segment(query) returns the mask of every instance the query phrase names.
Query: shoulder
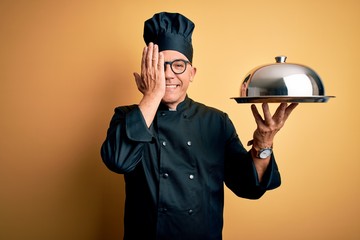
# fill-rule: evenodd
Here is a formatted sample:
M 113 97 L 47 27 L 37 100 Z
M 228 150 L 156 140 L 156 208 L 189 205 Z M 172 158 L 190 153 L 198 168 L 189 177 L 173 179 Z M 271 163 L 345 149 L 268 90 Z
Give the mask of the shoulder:
M 135 109 L 139 107 L 138 106 L 137 104 L 132 104 L 134 105 L 119 106 L 114 109 L 115 113 L 118 114 L 125 114 L 129 112 L 130 112 Z
M 116 107 L 113 114 L 112 119 L 111 121 L 114 122 L 123 121 L 129 113 L 134 112 L 136 112 L 136 109 L 138 109 L 138 105 L 134 104 L 135 105 L 120 106 Z
M 232 122 L 227 113 L 223 111 L 216 108 L 205 105 L 205 104 L 193 101 L 189 110 L 190 115 L 189 119 L 193 120 L 199 127 L 199 129 L 203 129 L 206 134 L 213 136 L 220 139 L 229 139 L 237 134 L 234 126 Z
M 190 109 L 192 109 L 196 111 L 203 112 L 208 114 L 219 115 L 227 115 L 226 113 L 221 110 L 217 109 L 217 108 L 206 105 L 202 103 L 191 100 Z

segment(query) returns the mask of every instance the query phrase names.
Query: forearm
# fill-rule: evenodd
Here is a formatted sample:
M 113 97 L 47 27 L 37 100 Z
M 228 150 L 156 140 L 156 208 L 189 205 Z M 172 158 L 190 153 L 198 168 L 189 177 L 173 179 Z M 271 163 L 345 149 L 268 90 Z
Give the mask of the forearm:
M 289 105 L 289 107 L 287 103 L 281 103 L 277 109 L 274 115 L 272 117 L 269 108 L 268 103 L 263 103 L 262 107 L 264 115 L 264 120 L 259 113 L 254 103 L 251 107 L 254 117 L 257 124 L 257 128 L 254 133 L 253 138 L 251 142 L 252 146 L 251 153 L 255 167 L 259 177 L 259 181 L 262 181 L 263 176 L 270 162 L 270 157 L 263 159 L 257 158 L 257 152 L 261 149 L 272 148 L 274 138 L 278 131 L 283 127 L 285 122 L 294 108 L 299 104 L 293 103 Z
M 149 42 L 149 46 L 144 48 L 143 52 L 141 70 L 141 75 L 137 73 L 134 73 L 136 83 L 139 90 L 143 95 L 143 97 L 139 103 L 139 107 L 148 128 L 150 127 L 153 121 L 156 114 L 157 109 L 165 93 L 165 86 L 164 63 L 164 58 L 163 54 L 158 51 L 159 50 L 157 45 Z
M 139 108 L 145 121 L 148 128 L 150 127 L 154 119 L 159 105 L 161 101 L 162 96 L 160 94 L 159 96 L 153 95 L 144 95 L 142 99 L 139 104 Z
M 264 173 L 265 173 L 269 165 L 271 158 L 271 156 L 268 157 L 264 159 L 261 159 L 256 156 L 256 152 L 254 148 L 253 147 L 250 151 L 254 164 L 255 167 L 257 172 L 259 182 L 262 182 Z
M 264 174 L 270 162 L 271 156 L 271 155 L 265 158 L 261 158 L 257 155 L 261 149 L 272 149 L 273 145 L 273 140 L 275 135 L 277 131 L 265 132 L 261 131 L 257 128 L 254 132 L 253 136 L 253 140 L 252 140 L 248 142 L 248 146 L 252 145 L 252 147 L 250 151 L 258 176 L 259 181 L 261 182 Z
M 272 155 L 267 159 L 255 159 L 256 155 L 251 150 L 247 152 L 242 146 L 237 137 L 231 141 L 228 149 L 226 150 L 227 154 L 225 165 L 225 183 L 234 193 L 240 197 L 255 199 L 259 198 L 268 190 L 273 189 L 279 186 L 281 182 L 280 175 L 278 171 L 274 156 Z

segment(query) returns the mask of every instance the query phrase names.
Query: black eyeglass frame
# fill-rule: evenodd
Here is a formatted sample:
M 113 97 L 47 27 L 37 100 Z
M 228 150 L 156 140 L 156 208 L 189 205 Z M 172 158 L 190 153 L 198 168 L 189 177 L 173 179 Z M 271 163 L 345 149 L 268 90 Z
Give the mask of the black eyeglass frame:
M 190 64 L 192 66 L 191 62 L 183 59 L 176 59 L 172 61 L 165 61 L 164 64 L 164 69 L 166 69 L 166 65 L 170 65 L 170 69 L 171 69 L 173 73 L 178 75 L 183 73 L 185 72 L 187 68 L 187 64 Z M 184 63 L 185 65 L 184 70 L 182 72 L 178 72 L 174 71 L 173 67 L 173 63 L 176 62 L 177 62 L 180 61 Z

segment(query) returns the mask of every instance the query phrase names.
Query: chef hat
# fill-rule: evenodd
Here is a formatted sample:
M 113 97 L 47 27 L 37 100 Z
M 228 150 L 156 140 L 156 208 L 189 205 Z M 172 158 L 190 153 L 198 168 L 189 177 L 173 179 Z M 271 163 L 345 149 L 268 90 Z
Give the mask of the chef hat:
M 178 13 L 172 13 L 163 12 L 155 14 L 152 18 L 145 21 L 144 28 L 144 32 L 143 37 L 147 46 L 151 42 L 159 46 L 159 51 L 168 50 L 174 50 L 180 52 L 186 56 L 190 62 L 192 61 L 193 53 L 192 41 L 191 37 L 195 26 L 193 22 L 184 16 Z

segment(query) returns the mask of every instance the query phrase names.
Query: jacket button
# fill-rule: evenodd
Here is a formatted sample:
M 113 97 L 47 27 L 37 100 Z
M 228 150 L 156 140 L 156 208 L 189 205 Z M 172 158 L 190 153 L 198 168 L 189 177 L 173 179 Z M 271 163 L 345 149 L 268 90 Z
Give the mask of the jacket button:
M 169 176 L 169 174 L 168 173 L 164 173 L 163 176 L 164 178 L 168 178 Z
M 190 174 L 189 177 L 191 180 L 194 179 L 194 175 L 192 174 Z
M 166 142 L 164 140 L 162 143 L 163 146 L 166 146 Z
M 160 208 L 159 211 L 163 213 L 167 212 L 167 208 Z
M 189 215 L 192 215 L 193 214 L 193 210 L 191 209 L 189 209 L 188 212 Z
M 190 142 L 189 140 L 187 143 L 188 146 L 191 146 L 192 144 L 191 140 Z

